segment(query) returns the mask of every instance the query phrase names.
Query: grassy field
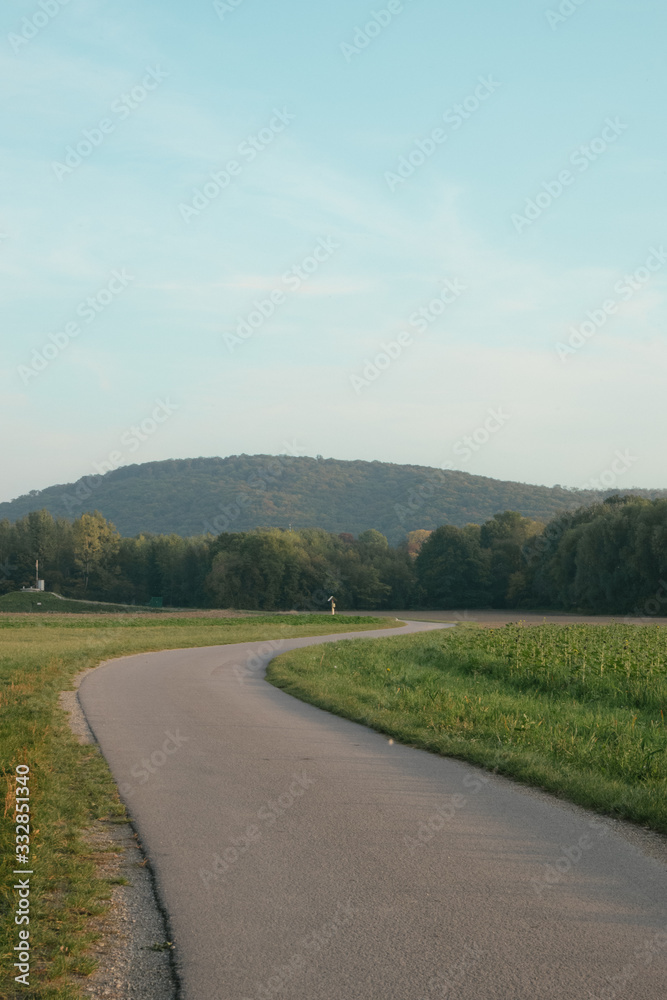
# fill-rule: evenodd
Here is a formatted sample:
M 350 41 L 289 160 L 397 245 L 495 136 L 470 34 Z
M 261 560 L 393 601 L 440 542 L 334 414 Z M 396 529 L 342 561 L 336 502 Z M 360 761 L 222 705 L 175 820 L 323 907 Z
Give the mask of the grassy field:
M 62 613 L 94 613 L 98 614 L 103 613 L 123 614 L 132 613 L 161 613 L 164 609 L 107 603 L 90 602 L 79 600 L 61 598 L 50 592 L 29 592 L 17 591 L 0 596 L 0 612 L 9 613 L 20 613 L 33 612 L 39 614 L 49 612 Z
M 0 831 L 0 843 L 3 875 L 0 926 L 0 996 L 45 1000 L 70 1000 L 80 996 L 76 978 L 90 973 L 95 966 L 86 952 L 92 940 L 91 919 L 104 911 L 110 892 L 110 881 L 97 877 L 96 849 L 85 836 L 95 821 L 124 822 L 125 814 L 104 759 L 95 747 L 79 745 L 70 732 L 66 715 L 58 706 L 59 691 L 72 687 L 72 679 L 82 670 L 110 658 L 151 650 L 192 647 L 390 627 L 396 623 L 381 619 L 314 615 L 254 616 L 250 618 L 173 618 L 103 615 L 92 617 L 49 614 L 42 617 L 0 615 L 0 752 L 6 789 L 4 816 Z M 14 983 L 14 946 L 19 942 L 14 917 L 17 900 L 12 872 L 17 866 L 15 850 L 14 801 L 17 764 L 30 767 L 31 892 L 30 913 L 31 976 L 29 988 Z
M 582 805 L 667 833 L 667 630 L 659 626 L 606 625 L 530 626 L 516 624 L 493 630 L 462 626 L 447 631 L 375 641 L 336 642 L 323 650 L 310 648 L 280 655 L 269 667 L 269 680 L 292 695 L 369 726 L 409 744 L 476 763 L 560 795 Z

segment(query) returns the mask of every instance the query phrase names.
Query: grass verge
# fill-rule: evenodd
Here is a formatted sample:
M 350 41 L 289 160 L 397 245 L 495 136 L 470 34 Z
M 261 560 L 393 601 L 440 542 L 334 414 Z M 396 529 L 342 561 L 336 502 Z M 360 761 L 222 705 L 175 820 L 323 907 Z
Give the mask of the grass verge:
M 96 747 L 80 745 L 71 734 L 66 715 L 57 704 L 60 691 L 72 687 L 72 679 L 81 671 L 107 659 L 152 650 L 195 647 L 391 627 L 396 624 L 383 619 L 318 615 L 275 615 L 246 618 L 161 619 L 100 615 L 96 618 L 49 614 L 36 620 L 26 616 L 0 616 L 0 750 L 6 793 L 0 840 L 2 871 L 0 934 L 0 996 L 33 1000 L 73 1000 L 81 996 L 76 980 L 95 969 L 87 951 L 94 938 L 90 920 L 104 911 L 110 893 L 110 881 L 97 877 L 97 848 L 86 839 L 86 831 L 95 821 L 122 822 L 127 818 L 107 766 Z M 30 870 L 30 933 L 31 971 L 29 988 L 14 982 L 14 964 L 19 927 L 13 922 L 18 898 L 14 889 L 16 861 L 14 809 L 17 764 L 30 767 Z
M 62 598 L 50 592 L 16 591 L 0 596 L 0 612 L 7 613 L 23 613 L 30 612 L 38 614 L 49 613 L 110 614 L 145 613 L 153 613 L 160 614 L 166 609 L 108 603 L 92 602 L 75 599 Z
M 667 833 L 667 630 L 659 626 L 591 625 L 525 627 L 515 624 L 492 630 L 466 627 L 386 640 L 337 642 L 322 649 L 309 648 L 280 655 L 270 666 L 268 678 L 274 685 L 303 700 L 376 729 L 410 745 L 472 762 L 557 794 L 586 807 Z

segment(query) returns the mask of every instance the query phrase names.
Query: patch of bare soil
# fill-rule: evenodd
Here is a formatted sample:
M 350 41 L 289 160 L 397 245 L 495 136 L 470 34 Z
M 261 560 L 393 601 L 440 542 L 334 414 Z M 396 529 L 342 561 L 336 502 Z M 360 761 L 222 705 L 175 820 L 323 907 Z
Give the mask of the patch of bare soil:
M 643 625 L 652 624 L 667 626 L 667 617 L 652 617 L 640 618 L 628 616 L 604 616 L 512 610 L 474 610 L 397 611 L 386 611 L 372 612 L 373 615 L 394 617 L 405 620 L 427 621 L 449 623 L 475 623 L 485 627 L 501 627 L 506 624 L 521 622 L 527 625 L 556 624 L 597 624 L 601 625 L 618 623 Z

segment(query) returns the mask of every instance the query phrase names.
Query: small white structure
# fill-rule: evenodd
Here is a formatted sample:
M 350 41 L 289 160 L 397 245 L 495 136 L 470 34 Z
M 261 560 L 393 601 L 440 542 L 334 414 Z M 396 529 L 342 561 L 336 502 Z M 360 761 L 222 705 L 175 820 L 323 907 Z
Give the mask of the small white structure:
M 335 615 L 335 611 L 336 605 L 335 600 L 333 596 L 331 596 L 328 600 L 331 604 L 331 611 L 332 615 Z

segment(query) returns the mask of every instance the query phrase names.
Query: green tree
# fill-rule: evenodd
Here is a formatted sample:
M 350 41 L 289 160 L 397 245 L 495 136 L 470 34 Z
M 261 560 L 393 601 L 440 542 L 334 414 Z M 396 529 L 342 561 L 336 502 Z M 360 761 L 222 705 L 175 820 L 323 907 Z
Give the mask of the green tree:
M 497 514 L 483 525 L 480 532 L 480 545 L 488 551 L 489 579 L 489 602 L 493 608 L 503 608 L 511 603 L 523 579 L 522 572 L 525 566 L 524 550 L 528 540 L 541 532 L 543 527 L 540 523 L 526 518 L 516 511 L 507 511 Z
M 416 561 L 417 576 L 429 606 L 441 608 L 460 608 L 485 606 L 488 602 L 488 562 L 480 544 L 480 527 L 473 524 L 460 529 L 448 524 L 437 529 L 424 543 Z

